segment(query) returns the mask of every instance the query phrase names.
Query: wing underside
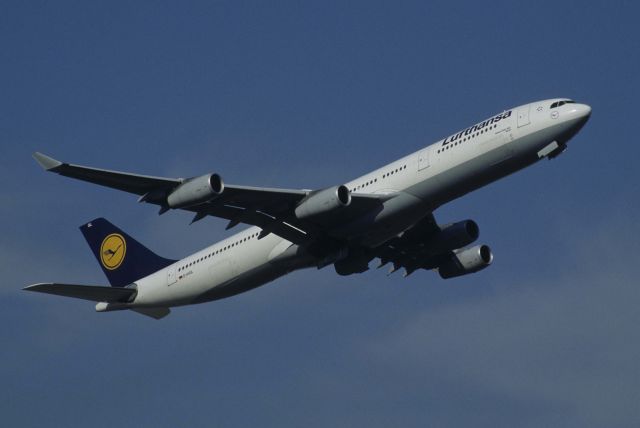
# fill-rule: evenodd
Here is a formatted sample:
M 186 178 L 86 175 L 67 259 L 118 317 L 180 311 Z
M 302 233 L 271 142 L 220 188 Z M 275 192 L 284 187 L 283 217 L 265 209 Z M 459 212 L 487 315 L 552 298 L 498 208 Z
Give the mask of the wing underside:
M 408 275 L 418 269 L 435 269 L 445 260 L 451 256 L 450 251 L 438 254 L 434 254 L 429 244 L 433 237 L 438 234 L 441 230 L 435 220 L 434 216 L 430 214 L 417 223 L 398 237 L 392 239 L 374 250 L 375 256 L 379 258 L 381 262 L 379 268 L 389 263 L 393 264 L 390 273 L 405 268 L 405 275 Z

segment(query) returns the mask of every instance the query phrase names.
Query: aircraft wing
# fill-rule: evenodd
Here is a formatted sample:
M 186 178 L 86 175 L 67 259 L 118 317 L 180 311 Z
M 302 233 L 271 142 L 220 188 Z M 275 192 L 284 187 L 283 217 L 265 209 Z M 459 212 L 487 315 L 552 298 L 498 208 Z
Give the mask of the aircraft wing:
M 181 208 L 196 213 L 193 221 L 197 221 L 209 215 L 230 220 L 227 229 L 241 223 L 262 227 L 262 236 L 273 233 L 299 245 L 304 245 L 324 237 L 322 231 L 316 224 L 298 220 L 294 214 L 295 207 L 313 192 L 308 190 L 269 188 L 225 184 L 223 194 L 213 200 Z M 181 178 L 167 178 L 135 174 L 64 163 L 40 153 L 35 153 L 34 158 L 45 170 L 69 177 L 120 190 L 139 195 L 139 201 L 160 205 L 160 214 L 169 210 L 166 203 L 168 194 L 188 180 Z M 343 221 L 361 214 L 382 204 L 390 196 L 353 193 L 349 208 L 343 214 Z

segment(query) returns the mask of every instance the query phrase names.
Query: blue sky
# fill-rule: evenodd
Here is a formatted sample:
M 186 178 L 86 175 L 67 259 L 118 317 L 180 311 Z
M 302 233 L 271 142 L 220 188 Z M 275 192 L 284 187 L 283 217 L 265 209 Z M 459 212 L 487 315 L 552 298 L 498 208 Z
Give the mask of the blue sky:
M 0 18 L 0 177 L 2 185 L 0 260 L 0 326 L 0 413 L 11 426 L 285 426 L 488 426 L 637 427 L 640 421 L 639 263 L 638 186 L 635 106 L 640 84 L 636 2 L 273 2 L 33 2 L 5 2 Z M 190 214 L 174 212 L 158 217 L 154 207 L 138 204 L 133 196 L 43 173 L 29 155 L 37 150 L 70 162 L 156 175 L 189 176 L 216 171 L 228 182 L 247 185 L 316 188 L 341 183 L 507 108 L 539 99 L 567 96 L 593 106 L 593 118 L 557 160 L 545 161 L 441 208 L 435 215 L 443 223 L 472 217 L 481 225 L 481 240 L 493 246 L 495 265 L 479 274 L 444 282 L 431 272 L 418 272 L 406 279 L 376 270 L 343 279 L 329 269 L 297 272 L 269 285 L 230 299 L 176 310 L 160 323 L 132 313 L 95 314 L 90 303 L 22 292 L 21 287 L 36 282 L 107 283 L 76 227 L 104 215 L 162 255 L 178 258 L 228 235 L 221 220 L 208 219 L 189 226 Z

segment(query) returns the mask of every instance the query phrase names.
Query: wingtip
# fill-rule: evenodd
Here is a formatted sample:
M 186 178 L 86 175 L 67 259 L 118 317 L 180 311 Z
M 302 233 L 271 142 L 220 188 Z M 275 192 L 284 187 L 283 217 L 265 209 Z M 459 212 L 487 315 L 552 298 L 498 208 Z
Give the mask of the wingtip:
M 43 288 L 41 287 L 47 284 L 45 283 L 35 283 L 37 284 L 32 284 L 22 288 L 22 290 L 29 291 L 39 291 L 40 288 Z
M 59 166 L 63 164 L 63 163 L 57 160 L 43 154 L 39 152 L 35 152 L 32 156 L 44 170 L 52 170 Z

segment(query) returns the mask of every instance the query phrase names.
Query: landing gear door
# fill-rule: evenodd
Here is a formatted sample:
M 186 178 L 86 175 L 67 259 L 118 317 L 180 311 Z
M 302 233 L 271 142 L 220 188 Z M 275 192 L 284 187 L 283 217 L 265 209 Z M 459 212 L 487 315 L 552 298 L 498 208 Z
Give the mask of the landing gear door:
M 519 128 L 527 125 L 530 124 L 530 105 L 527 105 L 517 110 L 517 127 Z
M 429 148 L 425 148 L 419 152 L 418 169 L 420 171 L 424 170 L 430 166 L 429 157 Z

